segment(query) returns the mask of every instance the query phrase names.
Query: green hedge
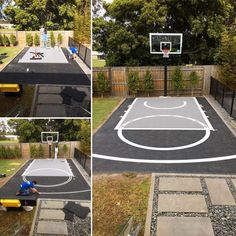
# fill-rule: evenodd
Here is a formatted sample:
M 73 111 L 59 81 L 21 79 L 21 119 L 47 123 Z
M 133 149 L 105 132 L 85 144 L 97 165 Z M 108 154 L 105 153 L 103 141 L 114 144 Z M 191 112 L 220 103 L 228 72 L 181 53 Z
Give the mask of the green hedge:
M 5 159 L 9 159 L 20 158 L 21 156 L 21 152 L 19 147 L 17 146 L 13 147 L 15 148 L 6 147 L 2 145 L 1 147 L 0 145 L 0 158 Z

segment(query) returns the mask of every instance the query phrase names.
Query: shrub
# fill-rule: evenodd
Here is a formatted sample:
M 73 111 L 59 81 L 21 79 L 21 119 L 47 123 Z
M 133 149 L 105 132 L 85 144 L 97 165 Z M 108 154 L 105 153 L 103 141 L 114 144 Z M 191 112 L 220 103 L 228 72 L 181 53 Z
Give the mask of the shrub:
M 21 156 L 21 151 L 19 147 L 17 146 L 15 146 L 14 149 L 14 158 L 20 158 Z
M 150 91 L 151 93 L 154 89 L 154 83 L 150 70 L 147 70 L 144 77 L 144 89 L 146 93 L 147 91 L 148 96 L 150 96 Z
M 34 36 L 34 45 L 36 46 L 40 46 L 40 38 L 38 34 L 36 33 Z
M 68 151 L 68 146 L 65 144 L 64 143 L 62 150 L 63 148 L 63 152 L 64 158 L 66 158 Z
M 130 72 L 128 75 L 128 84 L 129 92 L 135 96 L 135 93 L 136 95 L 139 89 L 139 80 L 138 73 L 136 72 Z
M 44 157 L 44 149 L 42 145 L 40 144 L 37 151 L 37 156 L 41 158 Z
M 33 38 L 32 34 L 28 33 L 26 35 L 26 42 L 27 46 L 31 47 L 33 44 Z
M 10 34 L 10 44 L 11 42 L 12 46 L 16 46 L 17 44 L 16 36 L 14 34 Z
M 3 38 L 1 34 L 0 35 L 0 46 L 4 46 L 3 43 Z
M 37 146 L 35 145 L 30 145 L 30 152 L 31 158 L 36 158 L 37 156 Z
M 59 33 L 57 37 L 57 42 L 59 47 L 62 45 L 63 41 L 63 37 L 61 33 Z
M 176 89 L 177 95 L 178 97 L 179 95 L 179 90 L 183 89 L 183 75 L 180 67 L 179 66 L 177 67 L 176 68 L 172 77 L 172 81 L 175 91 Z
M 10 42 L 8 37 L 4 34 L 2 40 L 4 46 L 7 47 L 5 46 L 10 46 Z
M 50 32 L 51 48 L 52 46 L 54 48 L 56 44 L 55 39 L 55 37 L 53 31 Z
M 192 71 L 190 74 L 189 78 L 190 80 L 192 92 L 192 97 L 194 93 L 194 89 L 195 87 L 198 83 L 200 79 L 200 77 L 197 73 L 196 71 Z
M 101 97 L 103 98 L 104 93 L 108 91 L 110 87 L 109 81 L 105 78 L 105 74 L 103 72 L 99 72 L 98 74 L 97 81 L 97 88 L 100 93 L 101 93 Z

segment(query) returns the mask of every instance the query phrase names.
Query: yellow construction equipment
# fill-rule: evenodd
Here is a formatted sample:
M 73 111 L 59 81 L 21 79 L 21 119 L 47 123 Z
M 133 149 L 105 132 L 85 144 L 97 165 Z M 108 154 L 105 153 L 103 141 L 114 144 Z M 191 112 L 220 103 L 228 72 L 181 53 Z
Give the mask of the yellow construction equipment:
M 21 207 L 21 202 L 19 200 L 15 199 L 3 199 L 1 200 L 0 201 L 0 205 L 1 205 L 5 207 L 13 207 L 17 208 Z
M 18 84 L 0 84 L 0 92 L 5 93 L 19 93 L 21 90 L 21 86 Z

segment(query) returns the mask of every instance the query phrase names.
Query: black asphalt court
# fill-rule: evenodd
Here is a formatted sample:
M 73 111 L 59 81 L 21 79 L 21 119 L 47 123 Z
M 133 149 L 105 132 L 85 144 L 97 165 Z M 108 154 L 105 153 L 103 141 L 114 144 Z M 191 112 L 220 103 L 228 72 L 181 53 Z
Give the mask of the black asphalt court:
M 17 83 L 18 84 L 54 84 L 73 85 L 77 85 L 90 86 L 91 84 L 90 78 L 91 76 L 85 73 L 79 65 L 75 60 L 68 60 L 68 63 L 19 63 L 19 60 L 25 55 L 29 48 L 24 48 L 0 73 L 0 83 L 13 84 Z M 62 51 L 67 58 L 68 53 L 67 49 L 63 48 Z
M 91 196 L 90 187 L 75 165 L 72 160 L 68 160 L 69 165 L 74 175 L 69 181 L 68 177 L 50 176 L 43 176 L 45 177 L 37 176 L 25 176 L 27 180 L 36 180 L 38 185 L 41 185 L 36 187 L 42 194 L 38 195 L 26 196 L 16 196 L 16 192 L 19 188 L 23 180 L 22 174 L 25 172 L 32 162 L 33 161 L 29 161 L 0 189 L 0 199 L 17 199 L 27 201 L 25 200 L 32 201 L 36 201 L 37 198 L 44 199 L 48 199 L 83 200 L 91 200 Z M 48 185 L 46 187 L 42 185 Z M 52 186 L 57 185 L 59 186 Z
M 236 174 L 236 139 L 231 132 L 205 98 L 201 97 L 196 99 L 198 103 L 198 108 L 192 112 L 192 116 L 196 116 L 201 113 L 207 124 L 199 123 L 203 128 L 196 128 L 193 124 L 193 130 L 190 128 L 179 129 L 176 125 L 170 129 L 162 129 L 163 121 L 160 122 L 161 125 L 154 123 L 159 121 L 160 116 L 162 119 L 169 118 L 167 123 L 171 124 L 171 117 L 174 122 L 179 119 L 195 122 L 196 120 L 191 118 L 187 119 L 180 110 L 176 109 L 176 116 L 172 109 L 170 116 L 170 111 L 161 111 L 161 116 L 157 115 L 158 111 L 151 111 L 145 118 L 147 123 L 150 123 L 160 128 L 154 130 L 150 129 L 138 129 L 138 125 L 144 125 L 143 118 L 141 123 L 139 117 L 133 120 L 132 127 L 129 122 L 131 128 L 127 128 L 127 122 L 122 127 L 122 119 L 129 116 L 133 115 L 132 110 L 138 111 L 137 107 L 133 109 L 130 105 L 133 104 L 134 99 L 126 99 L 123 104 L 119 107 L 93 137 L 93 169 L 94 173 L 138 172 L 181 173 L 206 173 L 229 174 Z M 178 125 L 182 125 L 186 122 L 182 121 Z M 142 114 L 142 109 L 140 106 L 140 111 Z M 185 126 L 189 127 L 190 123 Z M 120 127 L 116 128 L 119 123 Z M 148 124 L 147 127 L 152 126 Z

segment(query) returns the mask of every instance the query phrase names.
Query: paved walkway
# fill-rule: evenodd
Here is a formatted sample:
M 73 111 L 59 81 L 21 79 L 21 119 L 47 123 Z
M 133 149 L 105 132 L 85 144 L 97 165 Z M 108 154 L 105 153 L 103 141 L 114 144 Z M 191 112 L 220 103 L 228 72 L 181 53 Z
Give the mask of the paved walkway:
M 236 176 L 196 175 L 185 175 L 163 174 L 152 174 L 152 184 L 150 194 L 148 210 L 145 231 L 145 236 L 214 236 L 222 235 L 227 236 L 236 235 Z
M 90 235 L 91 227 L 91 212 L 87 217 L 87 218 L 82 220 L 75 215 L 72 221 L 65 220 L 65 214 L 62 210 L 67 202 L 63 200 L 40 200 L 35 214 L 35 218 L 32 226 L 30 236 L 56 235 L 62 235 L 73 236 L 82 235 L 86 236 Z M 91 201 L 78 201 L 75 203 L 78 203 L 85 207 L 89 207 L 91 209 Z

